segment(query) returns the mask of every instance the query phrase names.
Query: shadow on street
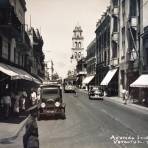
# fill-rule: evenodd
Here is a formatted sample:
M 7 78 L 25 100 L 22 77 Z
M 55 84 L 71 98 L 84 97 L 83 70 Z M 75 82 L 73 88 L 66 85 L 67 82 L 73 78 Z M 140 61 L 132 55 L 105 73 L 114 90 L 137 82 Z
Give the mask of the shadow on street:
M 1 114 L 0 117 L 0 123 L 6 123 L 19 124 L 24 120 L 27 118 L 28 114 L 26 113 L 21 113 L 19 116 L 11 115 L 7 118 L 4 118 Z

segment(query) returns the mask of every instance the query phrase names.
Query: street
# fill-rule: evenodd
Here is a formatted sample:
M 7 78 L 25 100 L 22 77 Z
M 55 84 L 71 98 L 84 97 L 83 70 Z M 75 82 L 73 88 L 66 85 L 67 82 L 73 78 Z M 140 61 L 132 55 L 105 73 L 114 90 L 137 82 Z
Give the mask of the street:
M 49 120 L 45 119 L 38 121 L 39 134 L 40 148 L 57 148 L 61 147 L 68 148 L 108 148 L 108 147 L 112 148 L 121 147 L 126 148 L 124 147 L 133 148 L 146 148 L 148 140 L 148 130 L 147 126 L 148 120 L 148 115 L 146 112 L 145 114 L 137 110 L 127 108 L 126 106 L 114 103 L 106 100 L 102 101 L 98 100 L 89 100 L 87 95 L 82 92 L 79 92 L 77 97 L 70 93 L 63 94 L 63 99 L 66 104 L 66 120 L 62 120 L 60 119 L 56 120 L 50 119 Z M 23 130 L 17 139 L 11 143 L 0 144 L 0 148 L 9 148 L 9 147 L 13 148 L 21 147 L 22 143 L 22 138 L 24 131 Z M 131 144 L 124 144 L 128 142 Z

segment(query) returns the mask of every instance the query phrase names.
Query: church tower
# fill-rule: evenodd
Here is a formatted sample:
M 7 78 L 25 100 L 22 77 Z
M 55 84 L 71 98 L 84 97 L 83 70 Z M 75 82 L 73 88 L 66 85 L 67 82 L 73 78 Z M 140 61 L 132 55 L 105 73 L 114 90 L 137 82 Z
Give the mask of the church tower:
M 72 44 L 72 57 L 71 58 L 72 62 L 78 62 L 81 58 L 82 60 L 82 58 L 84 55 L 83 51 L 84 53 L 83 42 L 84 38 L 82 34 L 83 33 L 83 29 L 82 31 L 81 26 L 77 25 L 74 29 L 73 31 Z

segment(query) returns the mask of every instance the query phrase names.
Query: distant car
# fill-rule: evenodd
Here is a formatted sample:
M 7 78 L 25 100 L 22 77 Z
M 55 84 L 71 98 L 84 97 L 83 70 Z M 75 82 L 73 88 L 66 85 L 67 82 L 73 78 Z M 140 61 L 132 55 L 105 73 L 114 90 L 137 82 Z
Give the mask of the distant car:
M 58 85 L 53 84 L 53 86 L 51 83 L 50 85 L 46 85 L 41 87 L 41 98 L 40 102 L 38 106 L 38 115 L 37 117 L 39 121 L 40 119 L 40 118 L 44 116 L 51 117 L 59 117 L 63 119 L 67 118 L 66 117 L 65 112 L 65 108 L 66 104 L 64 102 L 63 104 L 62 95 L 62 91 L 60 86 Z
M 96 87 L 95 87 L 91 89 L 88 94 L 90 100 L 91 99 L 96 99 L 103 100 L 103 95 L 104 97 L 103 93 L 104 92 Z
M 64 92 L 67 93 L 67 92 L 74 93 L 75 93 L 75 86 L 73 85 L 66 85 L 64 88 Z

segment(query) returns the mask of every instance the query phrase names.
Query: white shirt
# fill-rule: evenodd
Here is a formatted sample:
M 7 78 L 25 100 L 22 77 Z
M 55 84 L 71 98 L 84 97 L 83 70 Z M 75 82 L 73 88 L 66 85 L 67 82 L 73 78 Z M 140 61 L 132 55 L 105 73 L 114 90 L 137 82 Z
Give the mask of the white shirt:
M 37 98 L 36 92 L 32 92 L 31 95 L 32 102 L 33 100 L 34 102 Z

